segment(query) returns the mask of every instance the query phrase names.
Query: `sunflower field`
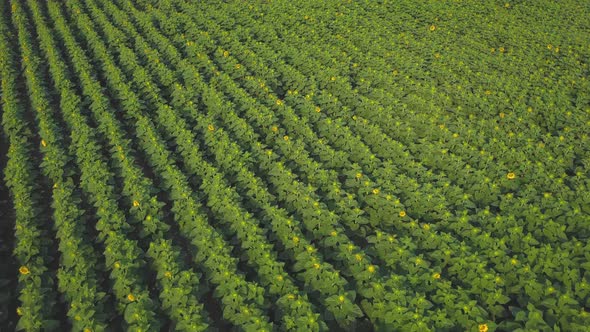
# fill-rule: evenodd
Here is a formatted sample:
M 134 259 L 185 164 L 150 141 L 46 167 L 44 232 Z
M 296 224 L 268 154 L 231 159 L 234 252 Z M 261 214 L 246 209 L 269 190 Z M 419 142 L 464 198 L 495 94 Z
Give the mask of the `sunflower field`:
M 336 0 L 210 0 L 0 0 L 1 141 L 0 148 L 0 331 L 475 331 L 590 331 L 590 7 L 586 1 Z

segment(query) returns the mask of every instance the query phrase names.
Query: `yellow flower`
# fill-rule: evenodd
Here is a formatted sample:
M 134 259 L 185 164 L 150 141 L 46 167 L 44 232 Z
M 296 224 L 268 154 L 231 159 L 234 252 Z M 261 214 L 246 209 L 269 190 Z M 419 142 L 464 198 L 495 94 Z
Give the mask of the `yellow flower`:
M 479 328 L 479 332 L 486 332 L 488 331 L 488 327 L 487 324 L 480 324 L 478 328 Z
M 362 173 L 356 173 L 355 177 L 357 178 L 355 179 L 359 179 L 362 178 Z
M 282 138 L 286 141 L 288 141 L 289 140 L 289 136 L 286 135 Z
M 82 331 L 85 332 L 91 332 L 93 331 L 89 328 L 86 328 Z
M 115 262 L 114 264 L 114 268 L 117 269 L 121 267 L 120 263 L 119 262 Z
M 494 53 L 496 51 L 495 48 L 491 48 L 491 53 Z
M 208 130 L 212 132 L 213 130 L 214 132 L 215 128 L 212 124 L 209 124 L 207 128 L 208 128 Z
M 334 237 L 337 236 L 338 233 L 335 231 L 333 231 L 329 234 Z
M 485 93 L 487 95 L 491 95 L 491 91 L 490 90 L 486 90 Z
M 135 301 L 136 299 L 136 297 L 132 294 L 131 293 L 127 295 L 127 299 L 131 302 Z
M 505 52 L 505 48 L 503 47 L 499 47 L 498 51 L 499 50 L 502 54 L 503 53 Z
M 511 180 L 515 179 L 516 178 L 516 174 L 513 172 L 509 172 L 506 177 Z
M 273 126 L 271 129 L 271 131 L 275 133 L 278 132 L 278 127 L 277 126 Z
M 504 6 L 505 8 L 509 8 L 510 6 L 510 4 L 509 3 L 505 3 Z
M 559 47 L 555 47 L 555 52 L 558 53 L 559 53 L 560 49 Z
M 320 107 L 316 107 L 315 110 L 317 113 L 321 112 L 321 108 Z
M 168 271 L 164 273 L 164 275 L 166 278 L 170 278 L 172 277 L 172 273 Z
M 283 281 L 283 279 L 284 279 L 282 275 L 279 275 L 275 278 L 279 281 Z
M 236 64 L 235 67 L 235 69 L 240 69 L 241 67 L 241 65 L 240 64 Z
M 292 239 L 294 243 L 297 243 L 295 244 L 299 243 L 299 241 L 300 239 L 296 236 L 295 235 Z
M 141 204 L 136 200 L 133 201 L 133 206 L 136 207 L 137 207 Z
M 517 265 L 518 264 L 518 260 L 514 258 L 512 259 L 510 260 L 512 261 L 510 261 L 512 265 Z
M 505 113 L 501 112 L 500 114 L 499 112 L 499 117 L 502 118 L 506 117 L 505 116 Z
M 397 70 L 393 70 L 392 73 L 395 77 L 396 76 L 399 74 L 399 71 Z
M 224 57 L 228 57 L 229 55 L 229 51 L 224 51 L 223 54 Z
M 331 81 L 335 81 L 336 79 L 335 75 L 334 77 L 333 75 L 331 78 Z
M 553 45 L 552 44 L 548 44 L 547 47 L 550 51 L 551 50 L 553 49 Z
M 16 310 L 16 312 L 18 316 L 22 316 L 24 314 L 24 310 L 20 307 L 19 306 Z
M 375 194 L 376 195 L 380 193 L 380 190 L 378 189 L 374 189 L 372 190 L 373 194 Z
M 283 105 L 283 101 L 281 99 L 277 99 L 276 101 L 276 105 L 280 106 Z
M 295 295 L 291 294 L 288 294 L 287 297 L 292 300 L 295 299 Z
M 434 25 L 432 25 L 429 27 L 430 31 L 435 31 L 437 27 Z
M 22 266 L 19 268 L 19 272 L 23 275 L 26 275 L 30 273 L 30 271 L 26 266 Z
M 401 211 L 400 213 L 399 211 L 399 216 L 401 217 L 405 217 L 406 216 L 406 212 L 405 211 Z
M 441 57 L 440 53 L 435 53 L 434 57 L 435 55 L 435 58 L 439 59 Z
M 341 296 L 338 297 L 338 299 L 340 303 L 344 303 L 345 301 L 345 297 L 341 295 Z
M 314 263 L 313 266 L 315 269 L 319 269 L 320 267 L 321 266 L 317 263 Z
M 47 145 L 45 141 L 43 140 L 41 140 L 41 145 L 44 147 L 48 146 Z
M 361 261 L 362 259 L 362 255 L 358 254 L 357 255 L 356 253 L 355 258 L 357 261 Z
M 435 273 L 434 275 L 433 273 L 433 278 L 436 279 L 440 279 L 441 277 L 440 273 Z
M 374 273 L 375 271 L 376 270 L 374 265 L 369 265 L 367 270 L 369 271 L 367 272 Z

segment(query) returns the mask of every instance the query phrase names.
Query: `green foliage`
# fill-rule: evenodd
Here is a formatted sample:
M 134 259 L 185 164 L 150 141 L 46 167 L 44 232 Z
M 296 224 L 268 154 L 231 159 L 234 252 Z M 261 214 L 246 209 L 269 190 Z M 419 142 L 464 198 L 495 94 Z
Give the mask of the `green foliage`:
M 10 145 L 5 173 L 17 218 L 14 254 L 22 267 L 19 278 L 19 329 L 36 330 L 70 326 L 76 330 L 159 330 L 165 327 L 188 331 L 215 329 L 261 330 L 498 331 L 585 330 L 590 324 L 590 244 L 589 138 L 590 126 L 587 31 L 583 28 L 590 11 L 573 1 L 536 3 L 431 1 L 269 1 L 263 2 L 119 0 L 28 1 L 12 1 L 0 21 L 3 129 Z M 39 195 L 45 184 L 53 185 L 44 198 Z M 547 18 L 545 5 L 556 14 Z

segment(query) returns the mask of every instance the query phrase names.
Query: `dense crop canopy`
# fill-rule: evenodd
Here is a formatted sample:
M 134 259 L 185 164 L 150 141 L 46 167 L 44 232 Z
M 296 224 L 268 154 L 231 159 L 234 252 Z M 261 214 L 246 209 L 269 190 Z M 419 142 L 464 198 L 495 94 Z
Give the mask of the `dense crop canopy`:
M 271 331 L 586 331 L 590 325 L 590 158 L 589 7 L 578 2 L 340 1 L 47 0 L 6 0 L 0 6 L 0 64 L 2 120 L 0 205 L 2 221 L 0 239 L 0 326 L 24 331 L 204 331 L 208 330 Z

